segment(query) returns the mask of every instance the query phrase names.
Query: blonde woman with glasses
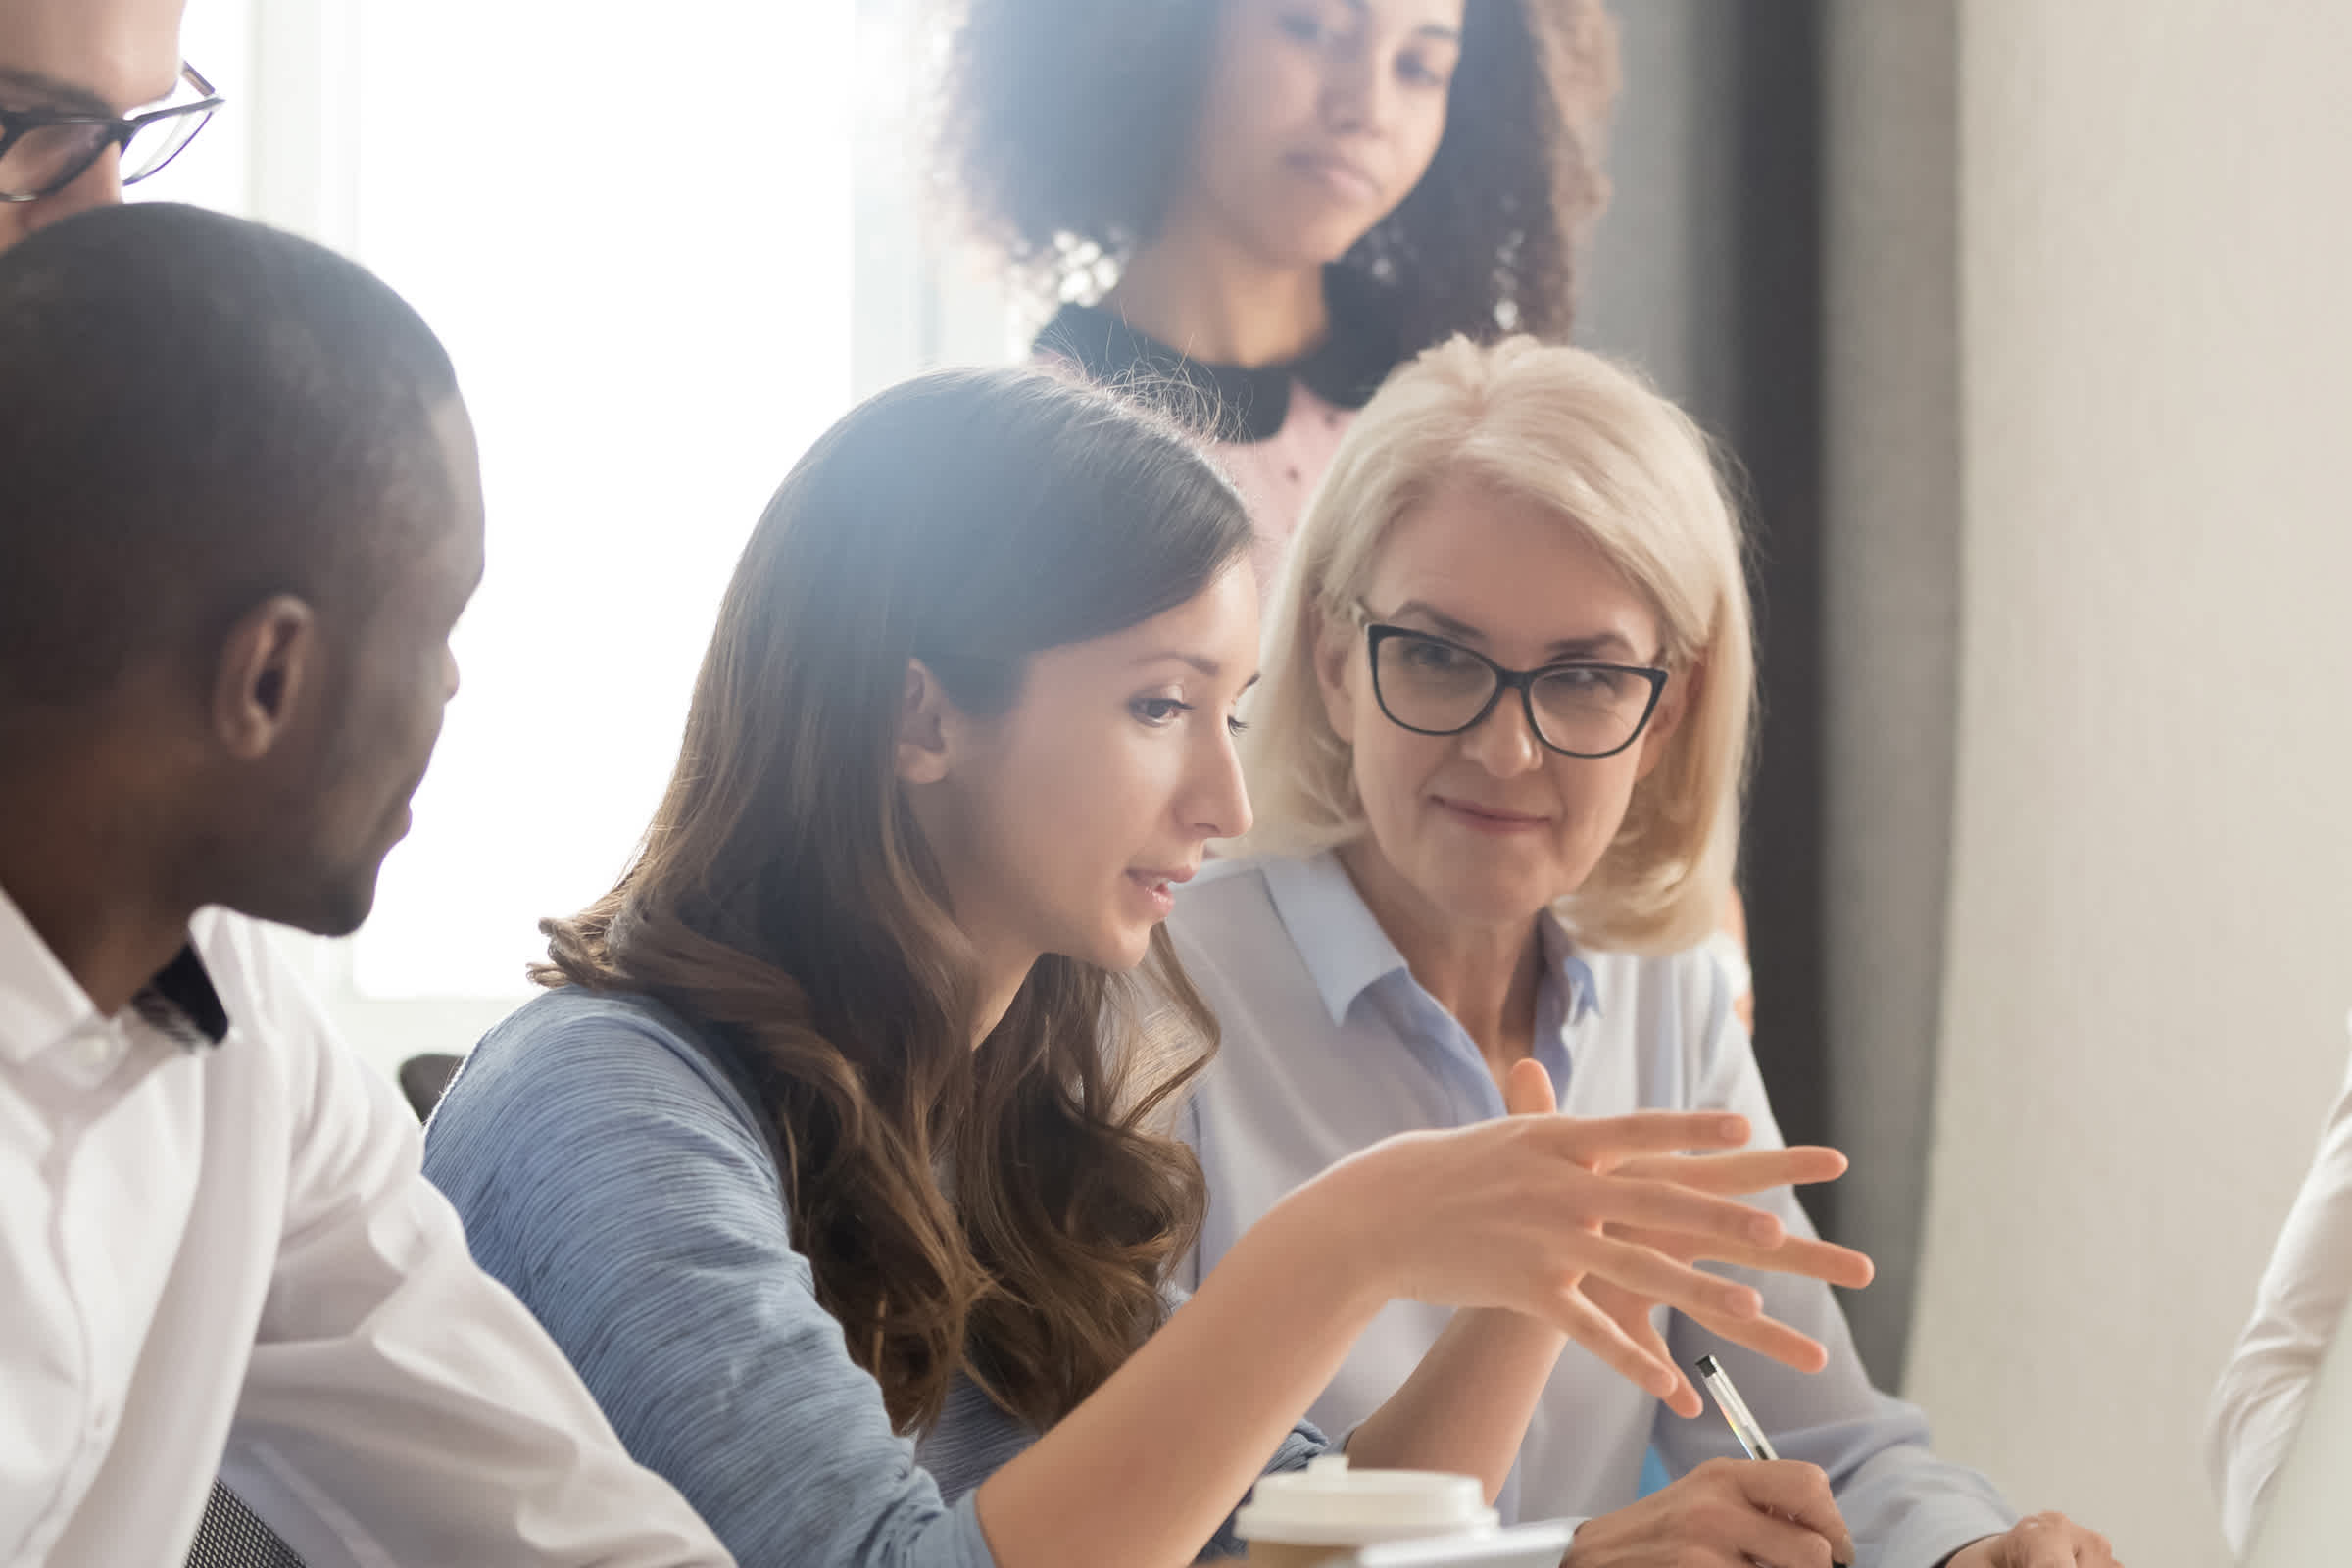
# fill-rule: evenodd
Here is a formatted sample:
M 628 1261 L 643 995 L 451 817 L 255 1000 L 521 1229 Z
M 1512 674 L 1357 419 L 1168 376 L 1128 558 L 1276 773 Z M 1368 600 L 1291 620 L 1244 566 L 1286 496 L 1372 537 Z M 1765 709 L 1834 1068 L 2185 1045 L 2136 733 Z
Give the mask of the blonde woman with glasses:
M 1752 714 L 1751 636 L 1739 528 L 1698 429 L 1633 375 L 1589 353 L 1516 338 L 1485 350 L 1456 339 L 1393 376 L 1348 433 L 1293 544 L 1268 625 L 1263 683 L 1243 747 L 1257 820 L 1237 858 L 1215 863 L 1181 896 L 1170 926 L 1187 967 L 1222 1021 L 1223 1048 L 1185 1114 L 1212 1192 L 1193 1269 L 1205 1273 L 1263 1212 L 1333 1162 L 1399 1132 L 1468 1125 L 1525 1107 L 1530 1061 L 1565 1113 L 1600 1118 L 1643 1108 L 1738 1110 L 1759 1131 L 1752 1152 L 1716 1157 L 1726 1180 L 1780 1138 L 1725 971 L 1703 947 L 1731 884 Z M 1666 1403 L 1577 1350 L 1553 1369 L 1500 1501 L 1508 1515 L 1583 1517 L 1569 1564 L 1692 1563 L 1801 1568 L 1859 1559 L 1887 1568 L 2037 1568 L 2113 1562 L 2104 1540 L 2053 1514 L 2019 1523 L 1985 1479 L 1933 1456 L 1921 1413 L 1871 1387 L 1828 1285 L 1867 1284 L 1868 1259 L 1818 1240 L 1787 1186 L 1757 1200 L 1788 1228 L 1772 1276 L 1740 1269 L 1770 1302 L 1771 1329 L 1677 1316 L 1605 1283 L 1586 1288 L 1635 1340 L 1681 1368 L 1711 1351 L 1732 1370 L 1784 1459 L 1747 1464 L 1686 1384 Z M 1311 1412 L 1326 1431 L 1348 1432 L 1399 1387 L 1446 1327 L 1446 1309 L 1399 1300 L 1359 1341 Z M 1637 1479 L 1653 1442 L 1677 1479 L 1637 1502 Z

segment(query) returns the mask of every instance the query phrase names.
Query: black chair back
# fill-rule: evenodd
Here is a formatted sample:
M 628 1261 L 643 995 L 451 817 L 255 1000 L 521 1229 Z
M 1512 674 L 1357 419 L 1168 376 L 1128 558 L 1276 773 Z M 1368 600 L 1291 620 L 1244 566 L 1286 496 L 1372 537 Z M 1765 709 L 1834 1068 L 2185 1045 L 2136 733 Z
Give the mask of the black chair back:
M 188 1560 L 188 1568 L 303 1568 L 302 1560 L 227 1488 L 216 1482 Z
M 462 1061 L 460 1055 L 436 1053 L 419 1054 L 405 1061 L 398 1070 L 398 1084 L 420 1121 L 428 1119 L 441 1095 L 445 1092 Z

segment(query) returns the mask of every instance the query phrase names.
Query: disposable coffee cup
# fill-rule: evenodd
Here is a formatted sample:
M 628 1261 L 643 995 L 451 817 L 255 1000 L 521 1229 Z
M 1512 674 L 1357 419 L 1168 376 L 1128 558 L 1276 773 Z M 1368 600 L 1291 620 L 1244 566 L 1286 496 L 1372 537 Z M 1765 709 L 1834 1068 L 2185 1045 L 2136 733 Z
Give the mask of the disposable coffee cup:
M 1265 1476 L 1235 1519 L 1236 1532 L 1249 1545 L 1247 1560 L 1256 1568 L 1319 1568 L 1351 1562 L 1359 1548 L 1380 1544 L 1494 1531 L 1497 1512 L 1486 1504 L 1476 1478 L 1438 1472 L 1350 1468 L 1345 1455 L 1329 1455 L 1312 1460 L 1304 1471 Z

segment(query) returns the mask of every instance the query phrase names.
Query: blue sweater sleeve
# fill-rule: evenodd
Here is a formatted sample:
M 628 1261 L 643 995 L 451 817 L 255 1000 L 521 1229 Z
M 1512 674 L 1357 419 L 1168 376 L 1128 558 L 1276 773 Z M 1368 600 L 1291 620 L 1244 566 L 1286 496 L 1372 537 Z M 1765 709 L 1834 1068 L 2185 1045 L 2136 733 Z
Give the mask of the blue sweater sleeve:
M 425 1170 L 461 1212 L 477 1261 L 522 1298 L 565 1351 L 633 1455 L 675 1485 L 747 1568 L 995 1568 L 968 1494 L 951 1508 L 907 1442 L 892 1431 L 878 1385 L 849 1357 L 838 1323 L 816 1301 L 810 1265 L 791 1245 L 773 1160 L 739 1095 L 652 1009 L 569 993 L 540 998 L 491 1033 L 468 1061 L 428 1128 Z

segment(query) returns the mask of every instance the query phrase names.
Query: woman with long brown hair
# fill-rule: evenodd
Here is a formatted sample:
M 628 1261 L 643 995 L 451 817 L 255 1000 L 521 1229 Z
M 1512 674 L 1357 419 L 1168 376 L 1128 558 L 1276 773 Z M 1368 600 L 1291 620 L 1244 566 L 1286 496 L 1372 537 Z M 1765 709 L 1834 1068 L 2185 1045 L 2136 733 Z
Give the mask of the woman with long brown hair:
M 1740 1144 L 1745 1120 L 1717 1113 L 1578 1122 L 1544 1114 L 1381 1147 L 1309 1185 L 1240 1242 L 1180 1311 L 1165 1280 L 1202 1219 L 1200 1165 L 1165 1129 L 1213 1029 L 1159 926 L 1209 842 L 1248 828 L 1231 717 L 1255 669 L 1257 604 L 1242 502 L 1183 439 L 1115 400 L 1025 370 L 943 372 L 887 391 L 845 417 L 795 468 L 760 520 L 724 601 L 668 793 L 619 885 L 580 915 L 550 922 L 549 989 L 482 1041 L 431 1124 L 426 1168 L 465 1215 L 475 1255 L 542 1317 L 640 1460 L 671 1479 L 746 1564 L 1180 1564 L 1210 1545 L 1261 1471 L 1300 1464 L 1325 1445 L 1298 1418 L 1382 1303 L 1400 1295 L 1474 1308 L 1398 1396 L 1351 1435 L 1356 1463 L 1464 1469 L 1499 1489 L 1534 1396 L 1569 1336 L 1662 1395 L 1673 1377 L 1578 1290 L 1588 1275 L 1781 1345 L 1754 1292 L 1680 1262 L 1776 1246 L 1782 1225 L 1724 1196 L 1835 1173 L 1829 1151 L 1695 1158 L 1670 1152 Z M 1549 1109 L 1539 1081 L 1514 1108 Z

